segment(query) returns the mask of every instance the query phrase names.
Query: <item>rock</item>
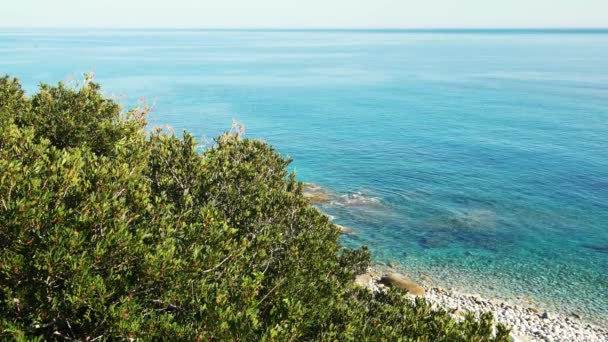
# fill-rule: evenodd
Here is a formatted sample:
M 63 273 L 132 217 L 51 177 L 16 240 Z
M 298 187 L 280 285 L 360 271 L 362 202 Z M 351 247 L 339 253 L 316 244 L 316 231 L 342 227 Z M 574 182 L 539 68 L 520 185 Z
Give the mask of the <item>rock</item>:
M 354 282 L 356 286 L 359 286 L 365 288 L 371 289 L 372 283 L 373 278 L 371 274 L 367 273 L 364 274 L 358 275 L 357 275 Z
M 380 282 L 388 286 L 395 287 L 406 290 L 410 294 L 417 296 L 425 296 L 425 292 L 424 288 L 410 279 L 405 276 L 398 273 L 389 273 L 381 278 Z
M 319 203 L 325 202 L 329 202 L 330 201 L 330 197 L 326 195 L 317 193 L 305 193 L 307 192 L 303 193 L 303 196 L 309 200 L 309 201 Z
M 353 234 L 354 232 L 354 230 L 352 228 L 337 224 L 334 225 L 339 228 L 341 233 L 344 234 Z
M 543 312 L 540 316 L 540 318 L 544 319 L 548 319 L 550 318 L 548 313 L 547 312 Z
M 464 316 L 466 316 L 468 312 L 461 309 L 457 309 L 452 313 L 456 316 L 466 317 Z
M 322 203 L 323 202 L 329 202 L 331 199 L 331 197 L 327 191 L 321 187 L 317 185 L 310 183 L 305 183 L 303 186 L 303 196 L 312 202 Z
M 524 340 L 516 335 L 511 334 L 510 337 L 510 341 L 513 342 L 523 342 Z

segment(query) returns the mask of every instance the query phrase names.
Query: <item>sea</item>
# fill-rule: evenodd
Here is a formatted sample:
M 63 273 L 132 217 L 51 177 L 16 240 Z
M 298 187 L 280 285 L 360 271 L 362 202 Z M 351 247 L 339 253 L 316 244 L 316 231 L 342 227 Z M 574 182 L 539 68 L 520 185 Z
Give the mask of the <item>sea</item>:
M 1 29 L 0 34 L 0 73 L 18 77 L 29 95 L 36 93 L 39 83 L 74 82 L 83 80 L 83 73 L 94 73 L 105 94 L 129 108 L 143 99 L 154 108 L 149 119 L 150 127 L 170 127 L 178 134 L 187 129 L 207 146 L 236 120 L 245 126 L 247 138 L 263 139 L 292 160 L 291 168 L 301 181 L 315 183 L 332 194 L 332 201 L 318 205 L 337 222 L 355 231 L 340 238 L 345 247 L 369 246 L 377 263 L 397 268 L 419 281 L 566 314 L 574 314 L 601 325 L 608 325 L 608 30 L 108 30 L 36 30 Z

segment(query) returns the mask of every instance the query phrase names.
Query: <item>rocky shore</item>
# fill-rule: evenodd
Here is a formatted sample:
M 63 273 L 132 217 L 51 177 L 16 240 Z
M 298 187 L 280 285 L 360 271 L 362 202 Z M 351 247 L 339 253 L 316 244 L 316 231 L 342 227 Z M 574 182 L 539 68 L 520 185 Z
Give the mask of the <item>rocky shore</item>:
M 542 311 L 534 307 L 510 303 L 501 300 L 487 299 L 474 294 L 468 294 L 452 290 L 447 290 L 430 284 L 419 284 L 404 275 L 399 273 L 389 264 L 389 267 L 379 265 L 356 277 L 355 283 L 372 291 L 385 291 L 389 286 L 398 287 L 413 295 L 425 297 L 427 301 L 447 311 L 457 319 L 461 319 L 468 312 L 478 315 L 488 311 L 492 312 L 496 320 L 510 327 L 512 341 L 571 341 L 608 342 L 608 330 L 585 321 L 575 315 L 567 315 Z M 304 194 L 311 202 L 316 204 L 332 202 L 341 203 L 361 200 L 359 195 L 340 196 L 316 184 L 306 183 L 304 187 Z M 342 234 L 355 234 L 357 230 L 336 223 Z
M 589 324 L 576 317 L 540 311 L 532 307 L 524 307 L 500 301 L 482 298 L 476 295 L 461 293 L 436 287 L 427 287 L 418 284 L 402 274 L 389 271 L 380 272 L 371 268 L 368 273 L 357 276 L 355 280 L 356 284 L 374 291 L 383 291 L 389 286 L 399 287 L 419 296 L 423 296 L 431 303 L 447 311 L 457 319 L 462 318 L 467 311 L 477 315 L 490 311 L 498 322 L 505 324 L 512 329 L 511 335 L 512 341 L 571 341 L 608 342 L 608 330 Z

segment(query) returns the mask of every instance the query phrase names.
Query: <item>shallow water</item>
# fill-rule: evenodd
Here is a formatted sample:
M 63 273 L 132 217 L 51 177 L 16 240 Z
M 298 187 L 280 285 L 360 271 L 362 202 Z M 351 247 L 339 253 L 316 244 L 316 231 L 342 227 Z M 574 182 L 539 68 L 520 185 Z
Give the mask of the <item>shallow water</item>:
M 433 281 L 487 295 L 508 298 L 523 297 L 532 304 L 578 314 L 606 325 L 608 318 L 608 31 L 578 32 L 490 31 L 483 32 L 345 31 L 0 31 L 0 72 L 18 76 L 31 94 L 39 81 L 53 82 L 94 70 L 108 95 L 126 94 L 127 106 L 143 96 L 156 106 L 150 122 L 154 125 L 170 125 L 210 139 L 229 127 L 233 118 L 245 124 L 248 137 L 262 137 L 293 159 L 299 178 L 322 186 L 336 193 L 338 199 L 322 206 L 339 223 L 355 228 L 357 234 L 343 236 L 345 246 L 370 245 L 377 260 L 397 262 L 414 275 L 430 277 Z

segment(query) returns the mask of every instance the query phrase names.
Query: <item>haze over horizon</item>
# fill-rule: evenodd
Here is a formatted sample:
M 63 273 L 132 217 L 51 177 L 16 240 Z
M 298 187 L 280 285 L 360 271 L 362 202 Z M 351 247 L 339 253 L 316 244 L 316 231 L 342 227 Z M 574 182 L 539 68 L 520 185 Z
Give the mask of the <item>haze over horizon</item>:
M 262 0 L 255 2 L 243 0 L 226 0 L 221 2 L 202 0 L 145 1 L 141 0 L 112 0 L 89 2 L 74 0 L 59 0 L 52 2 L 44 2 L 37 0 L 23 0 L 4 4 L 0 28 L 216 28 L 220 29 L 237 28 L 301 29 L 314 28 L 338 29 L 343 28 L 388 28 L 416 29 L 481 28 L 600 28 L 608 26 L 608 2 L 600 0 L 563 1 L 537 0 L 532 1 L 518 0 L 497 0 L 493 1 L 467 0 L 456 2 L 445 0 L 408 0 L 404 1 L 390 0 L 336 0 L 329 3 L 319 0 L 311 0 L 303 4 L 294 0 Z

